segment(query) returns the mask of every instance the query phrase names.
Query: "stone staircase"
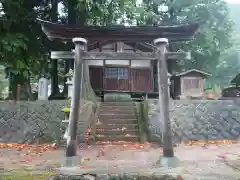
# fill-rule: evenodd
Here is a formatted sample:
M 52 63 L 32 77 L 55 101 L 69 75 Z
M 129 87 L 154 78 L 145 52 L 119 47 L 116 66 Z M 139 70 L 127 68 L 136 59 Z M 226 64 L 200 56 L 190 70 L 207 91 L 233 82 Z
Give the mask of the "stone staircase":
M 96 140 L 100 143 L 109 142 L 116 143 L 120 143 L 125 141 L 134 142 L 138 142 L 139 140 L 139 130 L 136 113 L 136 107 L 134 102 L 102 102 L 100 106 L 99 113 L 99 120 L 96 125 Z

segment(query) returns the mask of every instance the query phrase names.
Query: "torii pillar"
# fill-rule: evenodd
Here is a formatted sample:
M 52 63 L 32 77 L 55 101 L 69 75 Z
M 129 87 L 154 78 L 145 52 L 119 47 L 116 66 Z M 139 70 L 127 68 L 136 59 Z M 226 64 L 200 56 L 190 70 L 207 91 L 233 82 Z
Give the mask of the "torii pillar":
M 76 165 L 80 162 L 76 161 L 80 158 L 77 157 L 77 135 L 78 123 L 80 116 L 80 109 L 81 101 L 80 103 L 81 95 L 82 74 L 83 61 L 82 57 L 87 43 L 87 40 L 83 38 L 73 38 L 73 40 L 72 40 L 75 45 L 75 56 L 74 67 L 73 86 L 73 91 L 71 103 L 71 107 L 69 121 L 69 127 L 68 125 L 69 131 L 69 136 L 67 142 L 66 159 L 64 167 L 65 166 L 69 166 L 71 167 Z
M 183 58 L 189 59 L 189 53 L 181 52 L 167 52 L 168 39 L 164 38 L 159 38 L 154 40 L 154 44 L 156 45 L 157 49 L 156 56 L 157 54 L 158 64 L 158 73 L 159 97 L 160 117 L 159 121 L 163 122 L 164 126 L 162 127 L 163 153 L 163 157 L 162 155 L 157 163 L 157 164 L 161 166 L 168 167 L 173 167 L 177 166 L 178 162 L 178 160 L 174 155 L 173 145 L 172 140 L 172 136 L 171 123 L 169 113 L 169 95 L 168 76 L 168 72 L 167 63 L 168 55 L 176 55 L 176 59 L 177 57 L 179 59 L 185 57 Z

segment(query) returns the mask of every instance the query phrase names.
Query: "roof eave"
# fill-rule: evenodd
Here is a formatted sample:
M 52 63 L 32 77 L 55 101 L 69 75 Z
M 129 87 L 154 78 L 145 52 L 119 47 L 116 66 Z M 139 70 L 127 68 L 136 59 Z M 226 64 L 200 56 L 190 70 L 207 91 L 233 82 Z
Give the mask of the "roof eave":
M 118 31 L 113 31 L 111 30 L 119 26 L 110 27 L 92 27 L 90 26 L 88 27 L 70 26 L 62 24 L 54 23 L 38 19 L 42 27 L 43 32 L 45 33 L 50 40 L 59 39 L 63 40 L 64 41 L 71 40 L 75 34 L 77 35 L 76 31 L 78 32 L 77 30 L 79 27 L 82 32 L 79 32 L 79 36 L 85 37 L 84 36 L 84 35 L 89 36 L 85 38 L 90 39 L 92 35 L 92 39 L 97 40 L 104 39 L 104 37 L 102 36 L 94 35 L 94 32 L 90 35 L 89 32 L 84 32 L 84 28 L 88 28 L 92 31 L 95 32 L 93 31 L 99 32 L 95 29 L 97 28 L 101 28 L 99 29 L 102 30 L 106 33 L 108 33 L 112 35 L 112 39 L 121 41 L 134 40 L 139 39 L 139 41 L 146 41 L 150 40 L 151 41 L 155 38 L 163 37 L 167 36 L 169 39 L 169 41 L 184 41 L 193 39 L 199 28 L 199 24 L 195 24 L 189 25 L 190 24 L 185 25 L 175 26 L 167 26 L 169 27 L 161 26 L 155 27 L 151 26 L 127 27 L 119 27 Z M 154 30 L 151 34 L 144 34 L 144 38 L 141 33 L 143 33 L 141 28 L 144 28 Z M 122 29 L 124 31 L 123 35 L 119 33 Z M 129 30 L 132 34 L 125 36 L 128 32 Z M 134 34 L 135 30 L 139 32 L 139 34 Z M 64 34 L 62 30 L 66 31 L 65 30 L 69 32 Z
M 179 73 L 174 76 L 180 76 L 178 77 L 183 76 L 190 73 L 195 72 L 199 73 L 205 76 L 212 76 L 212 74 L 205 72 L 204 72 L 200 70 L 194 69 L 193 69 L 180 73 Z

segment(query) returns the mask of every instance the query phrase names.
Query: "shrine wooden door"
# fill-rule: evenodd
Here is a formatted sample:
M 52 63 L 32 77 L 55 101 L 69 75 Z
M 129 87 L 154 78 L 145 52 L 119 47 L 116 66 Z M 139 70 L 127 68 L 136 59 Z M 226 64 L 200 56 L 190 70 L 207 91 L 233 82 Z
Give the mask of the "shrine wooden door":
M 105 90 L 118 91 L 129 91 L 129 68 L 127 67 L 106 67 L 105 70 Z

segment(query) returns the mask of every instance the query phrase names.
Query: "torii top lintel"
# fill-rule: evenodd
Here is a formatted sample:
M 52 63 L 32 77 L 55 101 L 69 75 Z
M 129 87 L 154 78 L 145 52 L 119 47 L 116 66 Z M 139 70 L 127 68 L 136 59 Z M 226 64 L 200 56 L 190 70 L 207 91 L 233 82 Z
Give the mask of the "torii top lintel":
M 44 32 L 50 40 L 55 40 L 55 39 L 67 41 L 72 40 L 72 38 L 79 37 L 85 38 L 90 41 L 114 40 L 118 41 L 129 42 L 151 42 L 157 38 L 167 38 L 171 41 L 175 41 L 188 40 L 192 39 L 198 30 L 201 23 L 189 24 L 185 25 L 169 26 L 133 26 L 129 27 L 121 26 L 107 26 L 103 27 L 97 26 L 87 26 L 75 25 L 61 24 L 45 21 L 38 19 L 41 25 Z

